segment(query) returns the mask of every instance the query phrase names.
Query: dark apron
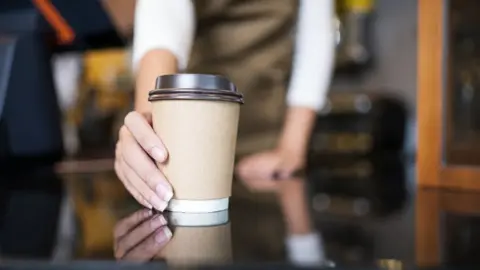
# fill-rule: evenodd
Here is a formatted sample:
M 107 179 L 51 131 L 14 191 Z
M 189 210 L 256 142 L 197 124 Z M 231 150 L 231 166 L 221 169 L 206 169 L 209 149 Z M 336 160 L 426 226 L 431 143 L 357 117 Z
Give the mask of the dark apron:
M 245 103 L 241 109 L 237 147 L 237 154 L 241 155 L 252 152 L 273 147 L 281 130 L 286 106 L 285 104 L 286 88 L 291 68 L 293 49 L 292 29 L 296 20 L 298 5 L 298 0 L 258 0 L 254 1 L 224 0 L 196 0 L 197 26 L 195 40 L 187 72 L 200 73 L 221 74 L 232 80 L 244 95 Z
M 59 159 L 63 152 L 62 138 L 60 121 L 61 117 L 54 86 L 50 60 L 52 51 L 48 43 L 49 31 L 40 14 L 31 5 L 30 1 L 9 0 L 1 2 L 0 17 L 0 163 L 13 158 L 26 158 L 51 163 Z

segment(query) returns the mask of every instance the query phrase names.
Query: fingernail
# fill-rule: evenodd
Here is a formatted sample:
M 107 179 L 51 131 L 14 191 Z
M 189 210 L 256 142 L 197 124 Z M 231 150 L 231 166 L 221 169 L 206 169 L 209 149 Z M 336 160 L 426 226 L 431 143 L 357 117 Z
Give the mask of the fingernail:
M 151 202 L 155 208 L 156 209 L 160 211 L 164 211 L 165 210 L 167 206 L 167 202 L 163 201 L 159 198 L 155 196 L 151 198 Z
M 167 241 L 172 237 L 172 233 L 169 229 L 169 228 L 165 226 L 155 237 L 155 241 L 160 244 L 161 244 Z
M 172 188 L 164 184 L 159 184 L 158 186 L 157 184 L 156 190 L 157 194 L 161 197 L 159 198 L 163 198 L 164 201 L 169 202 L 173 197 L 173 193 L 170 189 Z
M 161 149 L 160 148 L 155 146 L 151 150 L 151 154 L 154 159 L 159 162 L 161 162 L 165 160 L 166 156 L 165 152 Z
M 168 202 L 173 198 L 173 192 L 171 191 L 167 191 L 164 197 L 164 199 L 167 203 Z
M 161 215 L 159 215 L 151 220 L 151 227 L 155 229 L 167 224 L 167 222 L 165 218 Z

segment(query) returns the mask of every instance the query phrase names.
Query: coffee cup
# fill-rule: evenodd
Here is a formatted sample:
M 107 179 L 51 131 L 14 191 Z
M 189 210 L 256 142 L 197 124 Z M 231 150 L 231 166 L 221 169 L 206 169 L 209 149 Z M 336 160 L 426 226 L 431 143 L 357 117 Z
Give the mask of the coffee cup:
M 150 91 L 149 100 L 152 105 L 152 112 L 153 128 L 165 144 L 169 154 L 167 162 L 157 164 L 173 187 L 174 196 L 166 209 L 173 212 L 197 213 L 221 211 L 228 208 L 231 191 L 240 107 L 243 102 L 243 97 L 237 90 L 234 84 L 224 77 L 215 75 L 199 74 L 171 74 L 157 77 L 155 90 Z

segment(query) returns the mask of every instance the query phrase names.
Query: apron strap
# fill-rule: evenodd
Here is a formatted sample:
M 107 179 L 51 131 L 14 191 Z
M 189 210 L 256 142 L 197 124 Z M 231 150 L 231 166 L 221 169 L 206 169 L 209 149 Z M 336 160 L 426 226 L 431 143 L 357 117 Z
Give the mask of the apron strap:
M 59 12 L 51 2 L 51 0 L 32 0 L 33 3 L 43 16 L 46 20 L 53 28 L 56 32 L 58 39 L 61 45 L 68 44 L 73 42 L 75 38 L 75 33 L 74 31 Z

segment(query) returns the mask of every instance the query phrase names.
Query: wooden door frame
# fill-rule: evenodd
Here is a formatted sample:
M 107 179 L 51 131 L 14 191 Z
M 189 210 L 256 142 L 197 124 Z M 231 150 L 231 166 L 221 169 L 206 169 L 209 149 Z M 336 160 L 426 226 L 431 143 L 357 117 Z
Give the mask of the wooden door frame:
M 417 183 L 421 186 L 476 190 L 480 191 L 480 170 L 472 167 L 452 166 L 446 166 L 443 151 L 444 143 L 444 134 L 448 135 L 444 123 L 444 116 L 448 116 L 446 112 L 447 104 L 444 99 L 444 89 L 447 85 L 445 64 L 447 63 L 447 46 L 445 41 L 447 33 L 445 22 L 448 0 L 418 0 L 418 44 L 417 55 L 418 59 L 417 68 L 418 80 L 417 89 L 417 112 L 418 134 L 417 167 Z
M 473 215 L 477 216 L 480 212 L 480 196 L 475 192 L 469 192 L 445 190 L 422 188 L 417 191 L 416 198 L 415 231 L 415 250 L 416 264 L 421 267 L 434 266 L 438 266 L 442 264 L 442 217 L 444 213 L 450 213 L 464 215 Z

